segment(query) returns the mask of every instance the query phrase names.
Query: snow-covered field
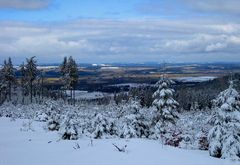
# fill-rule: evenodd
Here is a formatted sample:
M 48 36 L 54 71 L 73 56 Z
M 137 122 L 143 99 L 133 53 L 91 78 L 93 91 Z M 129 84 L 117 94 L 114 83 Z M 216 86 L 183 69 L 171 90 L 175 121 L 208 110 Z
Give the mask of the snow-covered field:
M 218 77 L 210 76 L 200 76 L 196 77 L 184 77 L 176 78 L 175 80 L 183 82 L 201 82 L 213 80 L 217 78 Z
M 96 139 L 92 140 L 85 137 L 75 140 L 70 141 L 66 140 L 60 140 L 59 136 L 57 132 L 50 132 L 43 129 L 46 123 L 42 122 L 33 122 L 29 128 L 28 120 L 18 119 L 12 122 L 10 118 L 1 117 L 0 120 L 0 165 L 64 165 L 68 164 L 75 165 L 131 165 L 177 165 L 237 165 L 239 162 L 214 158 L 209 156 L 208 151 L 192 150 L 186 150 L 163 145 L 158 140 L 136 139 Z M 120 147 L 127 145 L 126 152 L 120 152 L 112 145 L 113 143 Z

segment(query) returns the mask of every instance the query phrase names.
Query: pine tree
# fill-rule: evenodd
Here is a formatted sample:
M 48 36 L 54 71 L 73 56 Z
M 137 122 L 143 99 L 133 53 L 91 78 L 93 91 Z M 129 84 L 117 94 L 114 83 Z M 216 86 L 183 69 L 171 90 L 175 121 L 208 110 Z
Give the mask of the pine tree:
M 20 65 L 20 83 L 22 95 L 22 104 L 24 104 L 24 99 L 26 92 L 26 82 L 27 84 L 26 75 L 26 71 L 25 64 L 24 63 Z
M 100 114 L 95 114 L 95 115 L 92 120 L 91 125 L 91 133 L 93 137 L 94 138 L 96 139 L 108 136 L 112 136 L 116 135 L 117 130 L 116 129 L 115 121 L 113 119 L 109 118 L 106 117 L 99 113 Z
M 48 130 L 52 131 L 56 131 L 54 130 L 58 131 L 60 129 L 61 117 L 61 112 L 59 108 L 57 108 L 57 106 L 53 104 L 47 104 L 48 107 L 47 108 L 48 119 L 47 124 Z
M 176 111 L 178 106 L 178 102 L 173 99 L 173 96 L 174 90 L 168 87 L 174 82 L 171 80 L 164 77 L 160 79 L 156 84 L 158 87 L 157 91 L 153 94 L 154 101 L 153 102 L 153 107 L 154 105 L 157 109 L 157 114 L 155 122 L 155 133 L 159 134 L 166 133 L 166 127 L 168 127 L 175 124 L 176 121 L 175 120 L 179 117 L 176 115 Z
M 6 97 L 6 86 L 3 75 L 3 71 L 1 68 L 0 77 L 0 104 L 1 104 L 5 101 Z
M 8 100 L 11 101 L 12 87 L 12 86 L 15 82 L 15 74 L 12 62 L 10 56 L 7 62 L 5 59 L 4 64 L 2 71 L 4 83 L 6 84 L 7 88 Z
M 129 103 L 129 105 L 128 110 L 132 112 L 131 113 L 135 114 L 139 114 L 139 112 L 141 108 L 140 102 L 135 98 L 130 98 Z
M 62 80 L 64 85 L 63 86 L 64 89 L 66 89 L 70 90 L 71 102 L 72 100 L 74 101 L 73 103 L 75 104 L 75 92 L 76 86 L 78 82 L 78 76 L 79 78 L 77 65 L 76 63 L 72 57 L 71 55 L 68 59 L 65 57 L 64 56 L 64 60 L 60 67 L 60 71 L 62 76 Z
M 37 60 L 36 62 L 35 57 L 36 56 L 32 57 L 29 59 L 27 59 L 26 70 L 26 76 L 28 84 L 30 87 L 30 94 L 31 102 L 32 104 L 33 92 L 33 83 L 37 76 L 37 64 L 36 66 Z
M 74 117 L 74 114 L 68 113 L 65 118 L 63 123 L 61 124 L 60 131 L 63 140 L 77 140 L 78 138 L 78 134 L 79 136 L 77 128 L 77 122 Z
M 64 57 L 63 63 L 60 65 L 61 81 L 63 82 L 63 86 L 62 89 L 64 92 L 65 95 L 66 93 L 66 89 L 68 88 L 67 85 L 68 79 L 67 81 L 68 75 L 67 61 L 68 63 L 67 58 L 68 57 Z
M 4 60 L 3 67 L 1 70 L 1 94 L 3 98 L 2 101 L 3 103 L 7 98 L 7 92 L 8 94 L 7 89 L 7 81 L 5 77 L 5 76 L 7 73 L 7 62 L 8 61 Z
M 60 65 L 60 72 L 63 77 L 67 72 L 67 57 L 64 57 L 63 63 Z
M 121 125 L 120 124 L 119 134 L 121 138 L 147 138 L 149 135 L 149 125 L 147 121 L 143 115 L 139 113 L 137 113 L 133 114 L 127 115 L 123 117 L 123 121 Z
M 240 96 L 238 92 L 233 88 L 233 83 L 231 80 L 229 88 L 219 94 L 217 98 L 213 101 L 213 115 L 211 116 L 210 123 L 214 125 L 212 129 L 210 130 L 208 135 L 209 145 L 209 152 L 211 156 L 215 157 L 224 158 L 228 158 L 240 160 Z
M 71 100 L 72 98 L 74 102 L 73 102 L 75 105 L 75 89 L 78 82 L 78 70 L 76 62 L 73 59 L 71 55 L 68 60 L 68 67 L 69 71 L 68 69 L 69 78 L 70 82 L 69 80 L 69 85 L 71 92 Z

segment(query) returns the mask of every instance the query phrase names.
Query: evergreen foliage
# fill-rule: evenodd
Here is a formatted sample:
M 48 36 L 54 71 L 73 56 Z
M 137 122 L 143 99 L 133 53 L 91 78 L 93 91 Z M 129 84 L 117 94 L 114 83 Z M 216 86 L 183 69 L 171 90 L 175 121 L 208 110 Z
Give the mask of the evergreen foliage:
M 12 86 L 15 82 L 15 73 L 11 59 L 12 58 L 8 58 L 8 61 L 4 60 L 4 63 L 2 71 L 3 85 L 7 91 L 8 97 L 8 101 L 11 101 L 12 100 L 11 95 L 12 97 Z
M 61 128 L 60 133 L 61 131 L 61 136 L 63 140 L 77 140 L 78 138 L 77 122 L 74 118 L 74 115 L 70 113 L 68 113 L 60 127 Z
M 214 157 L 225 158 L 230 158 L 240 160 L 240 96 L 238 92 L 233 88 L 233 83 L 231 80 L 229 88 L 219 94 L 218 96 L 213 102 L 214 107 L 213 108 L 213 112 L 214 112 L 210 120 L 210 123 L 213 124 L 213 128 L 209 131 L 208 137 L 209 143 L 209 151 L 210 155 Z
M 168 87 L 172 84 L 173 84 L 173 81 L 164 77 L 160 79 L 156 84 L 158 87 L 157 91 L 153 94 L 154 101 L 153 102 L 153 106 L 155 106 L 157 110 L 157 113 L 155 119 L 155 129 L 154 134 L 156 134 L 156 137 L 159 138 L 161 134 L 165 134 L 167 130 L 167 127 L 169 127 L 175 124 L 178 117 L 176 113 L 177 112 L 178 102 L 173 99 L 173 96 L 174 90 Z
M 26 67 L 26 76 L 27 84 L 30 88 L 30 94 L 31 104 L 33 100 L 33 91 L 34 85 L 33 87 L 34 83 L 33 85 L 35 78 L 36 80 L 38 70 L 37 69 L 37 63 L 36 65 L 37 61 L 36 62 L 35 57 L 30 57 L 32 58 L 27 59 L 27 63 L 25 67 Z
M 63 63 L 60 66 L 60 71 L 62 76 L 63 88 L 65 90 L 70 90 L 71 102 L 71 103 L 75 104 L 75 92 L 76 86 L 78 83 L 78 77 L 79 77 L 77 64 L 76 63 L 74 59 L 73 59 L 71 55 L 67 60 L 67 57 L 64 57 Z

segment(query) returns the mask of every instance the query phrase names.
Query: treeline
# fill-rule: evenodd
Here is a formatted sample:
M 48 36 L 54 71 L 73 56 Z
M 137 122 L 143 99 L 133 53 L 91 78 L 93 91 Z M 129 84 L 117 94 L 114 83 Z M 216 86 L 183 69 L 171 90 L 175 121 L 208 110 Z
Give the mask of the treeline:
M 62 64 L 59 67 L 59 71 L 61 75 L 59 82 L 61 87 L 55 90 L 52 89 L 46 82 L 48 81 L 45 76 L 44 70 L 38 69 L 37 66 L 37 61 L 35 57 L 27 58 L 25 62 L 20 65 L 18 69 L 18 77 L 16 74 L 17 69 L 14 67 L 11 58 L 4 60 L 0 73 L 0 104 L 6 101 L 23 104 L 34 103 L 39 103 L 43 102 L 44 98 L 63 99 L 67 103 L 75 105 L 76 103 L 80 104 L 83 100 L 77 100 L 75 96 L 75 91 L 79 84 L 79 73 L 77 64 L 71 56 L 69 57 L 64 57 Z M 207 107 L 211 108 L 212 104 L 211 100 L 215 98 L 219 92 L 226 88 L 230 76 L 225 76 L 209 82 L 204 82 L 194 85 L 180 84 L 172 86 L 176 90 L 174 97 L 179 103 L 179 109 L 192 110 L 202 109 Z M 134 98 L 138 99 L 142 107 L 152 107 L 153 98 L 152 96 L 157 87 L 151 86 L 141 86 L 134 88 L 130 88 L 128 92 L 123 91 L 118 93 L 114 93 L 113 100 L 116 104 L 123 104 Z M 109 104 L 112 99 L 108 95 L 106 97 L 89 101 L 90 100 L 84 101 L 89 103 L 104 104 Z M 239 80 L 240 76 L 238 73 L 231 76 L 235 80 Z M 240 89 L 239 83 L 235 83 L 236 90 Z
M 227 75 L 213 80 L 194 84 L 186 84 L 182 83 L 178 84 L 178 83 L 173 85 L 174 90 L 176 91 L 174 97 L 179 103 L 179 107 L 180 109 L 189 110 L 197 110 L 207 108 L 211 108 L 212 106 L 212 100 L 222 91 L 228 87 L 228 83 L 231 78 L 235 81 L 234 86 L 239 92 L 240 90 L 240 83 L 238 83 L 240 79 L 240 74 L 236 73 L 232 75 Z M 152 94 L 153 96 L 154 91 L 156 91 L 156 87 L 152 86 L 140 86 L 138 87 L 130 88 L 128 92 L 123 91 L 114 94 L 114 100 L 116 104 L 120 104 L 126 102 L 127 102 L 133 98 L 137 98 L 139 101 L 142 107 L 148 107 L 152 106 L 153 99 Z
M 44 77 L 44 70 L 39 70 L 37 67 L 37 61 L 35 57 L 27 58 L 25 63 L 22 63 L 19 67 L 19 74 L 17 77 L 16 74 L 17 68 L 14 68 L 12 61 L 10 57 L 6 60 L 4 60 L 2 67 L 0 71 L 0 104 L 6 101 L 11 102 L 15 102 L 23 104 L 28 103 L 41 103 L 45 97 L 49 97 L 57 99 L 61 98 L 68 101 L 72 104 L 75 104 L 75 91 L 78 81 L 78 70 L 77 65 L 74 59 L 70 56 L 69 58 L 65 57 L 63 63 L 59 68 L 61 73 L 61 79 L 62 87 L 60 91 L 55 92 L 50 90 L 45 87 L 44 82 L 45 82 Z M 70 92 L 70 99 L 68 100 L 67 90 L 71 91 Z M 14 99 L 12 98 L 14 94 Z M 56 97 L 57 92 L 58 94 Z

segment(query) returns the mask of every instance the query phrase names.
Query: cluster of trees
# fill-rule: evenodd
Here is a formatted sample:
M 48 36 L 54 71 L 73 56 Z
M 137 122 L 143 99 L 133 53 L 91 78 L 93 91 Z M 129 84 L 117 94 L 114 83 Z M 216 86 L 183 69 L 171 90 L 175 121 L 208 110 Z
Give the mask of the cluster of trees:
M 211 108 L 212 114 L 210 118 L 209 123 L 212 127 L 208 133 L 208 135 L 206 138 L 202 139 L 200 143 L 204 143 L 204 147 L 209 150 L 210 156 L 221 158 L 230 158 L 236 160 L 240 160 L 240 100 L 240 95 L 234 87 L 233 81 L 230 81 L 229 87 L 218 95 L 215 99 L 211 101 Z M 176 122 L 179 118 L 177 114 L 177 107 L 179 107 L 179 103 L 173 99 L 173 95 L 175 91 L 170 88 L 172 81 L 165 78 L 161 78 L 157 83 L 157 90 L 152 94 L 153 99 L 152 104 L 157 110 L 152 121 L 152 127 L 154 127 L 153 136 L 154 138 L 161 139 L 166 144 L 184 143 L 184 138 L 180 136 L 178 137 L 172 142 L 172 138 L 174 132 L 170 131 L 175 127 Z M 139 92 L 137 90 L 133 90 L 130 92 L 134 95 L 138 95 Z M 119 99 L 116 95 L 114 99 Z M 126 98 L 127 100 L 128 96 L 121 96 Z
M 63 83 L 63 87 L 62 88 L 66 94 L 67 89 L 69 92 L 70 90 L 70 103 L 75 105 L 75 92 L 78 82 L 79 75 L 78 70 L 77 64 L 76 63 L 74 59 L 73 59 L 71 55 L 69 58 L 65 57 L 64 58 L 63 62 L 60 66 L 60 72 L 62 77 L 61 78 Z
M 210 156 L 221 158 L 230 158 L 236 160 L 240 160 L 240 105 L 240 95 L 234 87 L 233 81 L 231 79 L 229 87 L 218 95 L 212 102 L 212 114 L 210 118 L 209 122 L 212 126 L 208 134 L 208 138 L 209 148 L 208 147 Z M 175 124 L 178 117 L 176 110 L 179 105 L 173 98 L 174 90 L 168 87 L 172 84 L 172 81 L 167 79 L 161 79 L 157 84 L 158 88 L 153 95 L 154 99 L 153 104 L 156 108 L 158 113 L 155 117 L 157 118 L 155 125 L 155 134 L 161 138 L 166 136 Z
M 231 79 L 229 87 L 218 95 L 212 102 L 212 114 L 210 118 L 209 122 L 212 126 L 208 134 L 209 152 L 210 156 L 221 158 L 230 158 L 236 160 L 240 160 L 240 106 L 240 95 L 234 87 L 233 81 Z M 176 113 L 176 109 L 179 104 L 173 98 L 173 94 L 174 90 L 168 87 L 171 85 L 171 80 L 162 79 L 156 84 L 159 86 L 157 90 L 153 95 L 154 99 L 153 104 L 158 110 L 157 121 L 155 127 L 155 133 L 158 135 L 166 134 L 176 122 L 176 120 L 178 117 Z
M 7 99 L 10 100 L 11 100 L 11 93 L 13 84 L 17 83 L 16 82 L 15 79 L 15 75 L 13 66 L 11 58 L 7 59 L 9 60 L 4 60 L 3 68 L 1 69 L 0 76 L 1 79 L 0 80 L 1 81 L 0 92 L 1 92 L 0 95 L 1 102 Z
M 16 70 L 13 66 L 11 58 L 9 56 L 8 60 L 4 60 L 4 62 L 2 68 L 0 72 L 0 79 L 1 83 L 0 90 L 1 97 L 0 99 L 1 103 L 5 101 L 5 100 L 10 101 L 12 101 L 12 93 L 14 92 L 18 95 L 17 91 L 19 88 L 17 88 L 19 85 L 22 94 L 22 99 L 23 103 L 24 101 L 25 96 L 29 96 L 30 94 L 30 101 L 33 102 L 33 98 L 36 94 L 37 93 L 40 95 L 39 91 L 35 90 L 37 89 L 34 82 L 38 77 L 39 72 L 37 69 L 37 62 L 34 57 L 32 57 L 26 60 L 26 64 L 23 63 L 20 67 L 20 79 L 17 79 L 16 74 Z M 41 88 L 37 88 L 41 90 L 43 89 Z
M 213 105 L 212 100 L 217 97 L 218 93 L 222 91 L 228 87 L 228 80 L 230 79 L 229 74 L 225 76 L 221 77 L 211 81 L 201 82 L 202 83 L 188 84 L 181 83 L 175 82 L 172 86 L 176 91 L 174 96 L 173 96 L 175 100 L 177 100 L 179 104 L 179 109 L 186 110 L 194 110 L 211 109 Z M 139 100 L 142 107 L 151 107 L 154 100 L 153 96 L 152 98 L 153 93 L 157 90 L 157 87 L 152 85 L 153 86 L 141 86 L 130 88 L 128 92 L 120 91 L 122 92 L 116 93 L 114 94 L 114 98 L 113 98 L 116 103 L 117 104 L 125 102 L 127 102 L 132 98 L 136 98 Z M 235 73 L 237 74 L 232 75 L 236 81 L 240 81 L 240 74 Z M 239 83 L 235 83 L 235 88 L 240 91 L 240 85 Z
M 151 107 L 154 100 L 154 98 L 152 96 L 156 88 L 154 88 L 147 86 L 142 86 L 138 87 L 130 88 L 128 92 L 121 91 L 118 93 L 114 93 L 114 95 L 113 99 L 117 105 L 118 105 L 125 102 L 128 102 L 132 99 L 130 98 L 135 98 L 139 100 L 141 106 L 144 107 Z
M 6 61 L 5 59 L 0 72 L 0 104 L 6 101 L 13 101 L 12 96 L 13 92 L 16 96 L 20 96 L 17 99 L 21 98 L 21 103 L 23 104 L 27 102 L 33 103 L 36 99 L 36 102 L 41 102 L 44 96 L 54 96 L 54 91 L 50 91 L 44 87 L 44 72 L 37 69 L 37 61 L 35 57 L 27 58 L 25 63 L 21 64 L 18 71 L 20 73 L 16 76 L 17 68 L 14 68 L 11 58 L 9 57 Z M 70 104 L 75 104 L 75 90 L 78 83 L 78 71 L 77 64 L 71 56 L 69 58 L 65 57 L 63 62 L 61 66 L 60 65 L 61 79 L 63 86 L 62 88 L 66 94 L 67 89 L 70 91 L 71 100 Z

